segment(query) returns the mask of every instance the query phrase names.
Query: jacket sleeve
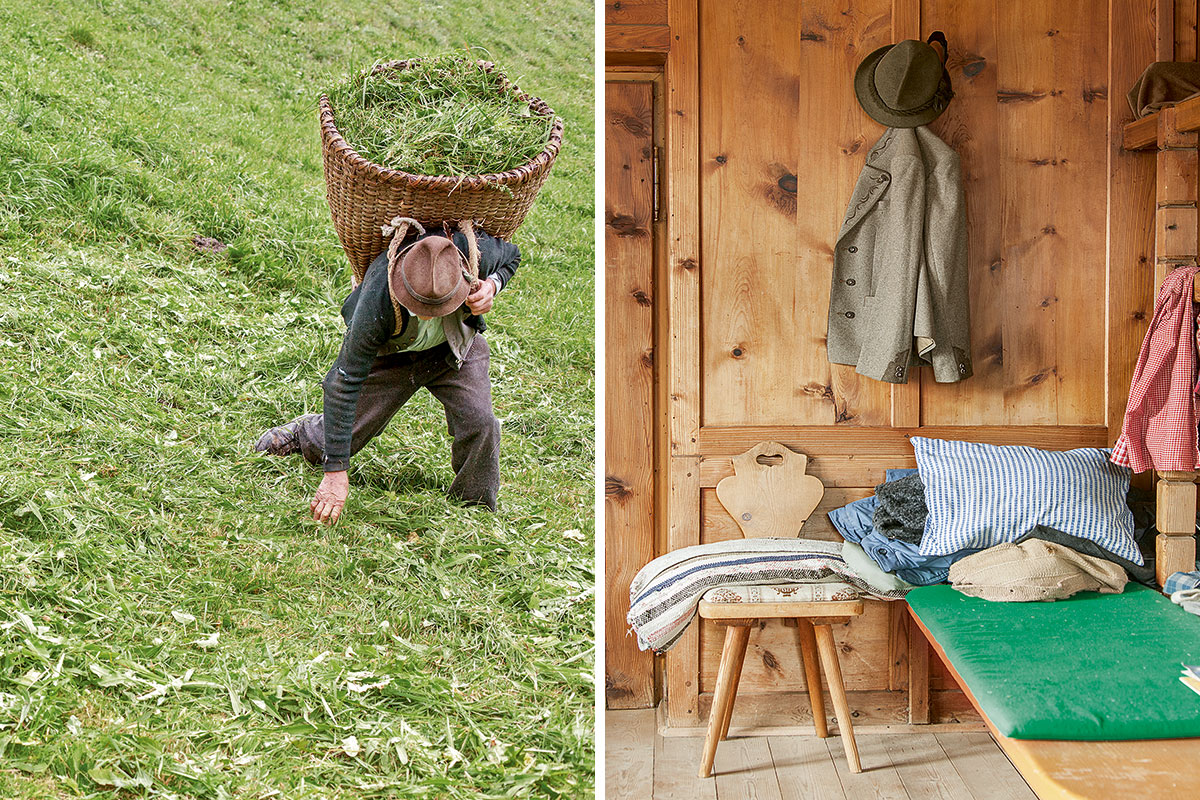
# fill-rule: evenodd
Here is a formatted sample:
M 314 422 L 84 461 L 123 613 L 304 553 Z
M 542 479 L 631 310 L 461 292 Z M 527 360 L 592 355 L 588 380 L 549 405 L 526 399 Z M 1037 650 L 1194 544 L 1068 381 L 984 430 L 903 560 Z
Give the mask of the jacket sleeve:
M 348 325 L 338 357 L 324 379 L 324 472 L 343 471 L 349 466 L 353 426 L 362 385 L 370 373 L 379 349 L 395 331 L 396 320 L 387 286 L 386 257 L 381 268 L 378 258 L 369 269 L 361 286 L 358 301 Z
M 973 375 L 969 338 L 969 304 L 966 211 L 962 188 L 959 158 L 956 154 L 941 161 L 928 178 L 924 212 L 925 226 L 925 257 L 917 288 L 913 334 L 921 361 L 932 365 L 935 381 L 945 383 L 958 381 Z
M 872 270 L 872 293 L 866 298 L 863 309 L 866 319 L 860 328 L 863 333 L 856 371 L 871 378 L 892 383 L 907 383 L 908 366 L 913 343 L 912 331 L 918 276 L 922 268 L 924 243 L 921 217 L 925 204 L 925 184 L 923 164 L 917 157 L 906 154 L 895 157 L 890 166 L 891 180 L 887 192 L 870 212 L 875 218 L 876 231 Z
M 503 290 L 520 265 L 521 254 L 517 245 L 496 238 L 484 233 L 479 233 L 478 240 L 480 251 L 480 278 L 495 278 L 499 283 L 497 291 Z

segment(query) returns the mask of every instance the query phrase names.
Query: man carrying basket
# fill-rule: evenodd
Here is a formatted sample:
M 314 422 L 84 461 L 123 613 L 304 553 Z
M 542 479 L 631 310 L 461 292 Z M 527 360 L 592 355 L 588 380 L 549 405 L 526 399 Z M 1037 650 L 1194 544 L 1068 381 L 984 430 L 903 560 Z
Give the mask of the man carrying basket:
M 488 348 L 483 317 L 519 266 L 520 248 L 461 223 L 453 234 L 449 228 L 428 232 L 415 220 L 396 216 L 383 231 L 392 241 L 372 262 L 341 308 L 347 329 L 337 360 L 324 378 L 324 414 L 308 414 L 263 433 L 254 450 L 280 456 L 299 453 L 326 473 L 309 507 L 313 518 L 329 525 L 337 522 L 349 494 L 348 469 L 350 457 L 384 429 L 391 418 L 418 389 L 425 386 L 444 407 L 452 443 L 451 462 L 455 474 L 449 496 L 495 511 L 499 480 L 499 425 L 492 408 Z

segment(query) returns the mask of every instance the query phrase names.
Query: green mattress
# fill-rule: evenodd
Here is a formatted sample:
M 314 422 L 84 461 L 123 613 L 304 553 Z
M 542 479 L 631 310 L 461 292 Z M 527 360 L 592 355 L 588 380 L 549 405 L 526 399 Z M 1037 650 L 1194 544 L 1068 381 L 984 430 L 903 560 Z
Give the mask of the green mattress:
M 968 597 L 946 585 L 920 587 L 907 594 L 908 603 L 951 662 L 982 709 L 1000 733 L 1011 738 L 1098 741 L 1200 737 L 1200 697 L 1178 680 L 1182 664 L 1200 664 L 1200 618 L 1182 610 L 1156 591 L 1131 582 L 1123 594 L 1109 596 L 1087 591 L 1065 600 L 1043 603 L 1003 603 Z

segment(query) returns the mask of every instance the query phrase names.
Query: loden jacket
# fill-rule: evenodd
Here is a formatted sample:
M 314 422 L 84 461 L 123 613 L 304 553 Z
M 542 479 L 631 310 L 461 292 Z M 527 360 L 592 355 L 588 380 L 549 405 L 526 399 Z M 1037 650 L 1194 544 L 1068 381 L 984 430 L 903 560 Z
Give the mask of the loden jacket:
M 966 220 L 959 156 L 925 126 L 914 128 L 889 128 L 869 152 L 836 240 L 826 348 L 831 363 L 854 365 L 859 374 L 890 383 L 906 383 L 912 366 L 929 365 L 937 382 L 955 382 L 971 376 Z

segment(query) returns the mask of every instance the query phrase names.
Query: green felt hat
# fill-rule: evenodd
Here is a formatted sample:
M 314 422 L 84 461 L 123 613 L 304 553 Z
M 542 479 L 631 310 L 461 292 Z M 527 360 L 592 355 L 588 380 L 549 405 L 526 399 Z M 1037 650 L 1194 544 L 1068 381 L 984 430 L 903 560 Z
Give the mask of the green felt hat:
M 931 44 L 917 40 L 906 40 L 879 48 L 863 59 L 856 71 L 854 82 L 856 96 L 866 113 L 886 127 L 917 127 L 933 121 L 947 108 L 954 93 L 942 58 Z M 930 35 L 930 41 L 938 40 L 946 51 L 944 35 L 940 31 Z

